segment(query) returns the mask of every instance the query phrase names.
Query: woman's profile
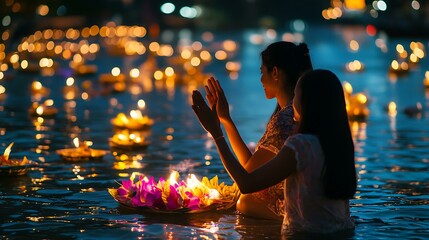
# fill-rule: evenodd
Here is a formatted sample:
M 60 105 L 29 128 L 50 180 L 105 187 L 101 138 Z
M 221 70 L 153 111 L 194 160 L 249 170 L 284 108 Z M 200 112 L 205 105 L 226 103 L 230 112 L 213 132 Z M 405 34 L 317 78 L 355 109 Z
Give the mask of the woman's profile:
M 290 135 L 294 127 L 292 100 L 294 96 L 294 90 L 297 80 L 304 72 L 312 69 L 312 66 L 307 45 L 304 43 L 297 45 L 291 42 L 281 41 L 270 44 L 261 53 L 261 82 L 267 99 L 277 99 L 277 106 L 270 118 L 268 122 L 264 133 L 258 142 L 253 154 L 241 137 L 237 128 L 231 117 L 227 100 L 223 101 L 226 104 L 216 104 L 218 116 L 226 131 L 228 139 L 235 154 L 244 168 L 248 171 L 252 171 L 273 157 L 278 153 L 284 142 Z M 270 219 L 282 219 L 284 214 L 284 206 L 283 185 L 279 184 L 251 194 L 242 194 L 237 204 L 237 210 L 242 213 L 248 216 Z M 223 91 L 218 81 L 213 78 L 209 78 L 207 87 L 205 85 L 206 97 L 211 107 L 215 104 L 219 95 L 219 91 Z

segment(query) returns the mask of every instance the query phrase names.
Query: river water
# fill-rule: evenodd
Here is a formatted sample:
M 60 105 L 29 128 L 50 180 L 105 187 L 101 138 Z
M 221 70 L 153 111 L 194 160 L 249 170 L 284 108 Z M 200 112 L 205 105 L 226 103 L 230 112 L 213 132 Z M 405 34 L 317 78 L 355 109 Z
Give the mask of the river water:
M 65 100 L 62 91 L 69 70 L 65 66 L 53 76 L 8 71 L 5 79 L 0 82 L 7 90 L 8 96 L 0 105 L 0 152 L 14 141 L 11 157 L 20 158 L 24 156 L 39 163 L 38 167 L 30 170 L 27 175 L 15 177 L 2 176 L 0 183 L 0 235 L 6 239 L 279 239 L 281 223 L 242 217 L 232 210 L 194 214 L 146 214 L 122 209 L 108 193 L 106 188 L 119 187 L 118 182 L 136 172 L 155 177 L 166 177 L 174 169 L 182 175 L 193 173 L 199 177 L 218 175 L 219 180 L 231 184 L 231 180 L 223 168 L 213 142 L 201 128 L 190 106 L 190 93 L 196 87 L 178 84 L 172 88 L 155 87 L 151 90 L 101 94 L 96 94 L 87 99 Z M 358 174 L 358 191 L 351 203 L 351 214 L 356 223 L 356 229 L 351 235 L 334 237 L 348 239 L 429 239 L 429 127 L 428 94 L 423 85 L 424 74 L 429 68 L 427 57 L 423 58 L 418 66 L 405 75 L 396 78 L 388 75 L 389 65 L 394 58 L 396 44 L 402 44 L 406 49 L 412 41 L 420 41 L 428 48 L 428 39 L 391 39 L 383 35 L 369 36 L 362 27 L 324 27 L 308 26 L 301 36 L 308 45 L 315 68 L 326 68 L 335 72 L 341 80 L 352 84 L 354 92 L 364 92 L 368 95 L 370 113 L 367 120 L 351 123 L 356 150 L 356 163 Z M 251 43 L 249 39 L 262 31 L 251 30 L 215 35 L 220 39 L 231 39 L 237 42 L 238 48 L 233 60 L 242 63 L 237 80 L 230 79 L 222 61 L 214 61 L 203 70 L 220 80 L 231 105 L 232 116 L 244 140 L 250 145 L 257 142 L 275 105 L 274 101 L 265 99 L 259 78 L 259 53 L 271 39 L 265 36 L 263 45 Z M 110 150 L 108 139 L 115 133 L 110 120 L 120 112 L 130 112 L 141 98 L 147 103 L 144 112 L 156 121 L 147 135 L 151 142 L 147 148 L 129 152 L 110 152 L 101 160 L 76 163 L 62 160 L 55 150 L 72 146 L 72 137 L 93 141 L 93 148 Z M 58 114 L 39 123 L 27 113 L 33 99 L 28 89 L 35 79 L 51 89 L 50 97 L 59 110 Z M 143 57 L 111 57 L 102 52 L 94 62 L 101 72 L 106 72 L 114 66 L 140 66 Z M 351 73 L 344 70 L 345 63 L 356 59 L 365 64 L 365 70 L 358 73 Z M 423 105 L 422 113 L 408 116 L 403 110 L 416 106 L 417 102 Z M 78 85 L 87 80 L 97 85 L 98 75 L 74 77 Z M 397 104 L 397 116 L 387 115 L 385 108 L 391 100 Z M 387 52 L 376 46 L 376 40 L 382 36 Z M 357 51 L 350 51 L 350 40 L 355 40 L 360 44 Z M 126 154 L 128 160 L 119 160 L 121 154 Z M 319 240 L 323 236 L 309 236 Z M 292 240 L 303 236 L 291 236 Z M 276 40 L 282 37 L 279 31 Z

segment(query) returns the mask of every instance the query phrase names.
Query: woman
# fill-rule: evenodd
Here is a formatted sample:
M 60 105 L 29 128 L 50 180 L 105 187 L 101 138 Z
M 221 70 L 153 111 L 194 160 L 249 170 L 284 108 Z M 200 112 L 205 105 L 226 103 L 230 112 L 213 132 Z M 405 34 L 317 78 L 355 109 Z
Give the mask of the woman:
M 294 95 L 294 89 L 297 81 L 303 72 L 312 69 L 312 66 L 307 45 L 303 43 L 296 45 L 290 42 L 281 41 L 270 44 L 265 50 L 261 52 L 261 82 L 267 99 L 271 99 L 275 98 L 277 101 L 277 106 L 268 123 L 265 131 L 262 137 L 257 144 L 253 154 L 242 139 L 230 115 L 228 103 L 226 99 L 217 105 L 217 110 L 218 116 L 226 131 L 230 143 L 235 154 L 238 158 L 242 166 L 248 171 L 252 171 L 276 155 L 292 131 L 294 126 L 292 102 Z M 270 219 L 283 219 L 284 210 L 283 203 L 283 183 L 251 194 L 242 194 L 237 204 L 237 210 L 242 213 L 248 216 Z M 213 78 L 209 78 L 207 87 L 205 85 L 206 97 L 212 107 L 218 100 L 218 92 L 223 90 L 218 81 Z
M 225 139 L 217 117 L 216 109 L 212 110 L 208 107 L 200 93 L 195 90 L 193 96 L 193 109 L 205 130 L 209 132 L 215 140 L 222 162 L 230 175 L 237 184 L 241 192 L 246 194 L 255 192 L 285 181 L 285 212 L 282 229 L 283 234 L 300 231 L 324 233 L 330 233 L 354 228 L 354 224 L 350 217 L 349 206 L 349 199 L 353 198 L 356 190 L 356 173 L 354 159 L 354 148 L 349 126 L 342 86 L 336 75 L 327 70 L 314 70 L 304 74 L 297 83 L 293 105 L 295 113 L 295 119 L 298 123 L 297 133 L 289 137 L 277 155 L 258 168 L 251 171 L 246 170 L 234 156 Z M 216 104 L 224 104 L 223 92 L 219 92 L 219 97 Z

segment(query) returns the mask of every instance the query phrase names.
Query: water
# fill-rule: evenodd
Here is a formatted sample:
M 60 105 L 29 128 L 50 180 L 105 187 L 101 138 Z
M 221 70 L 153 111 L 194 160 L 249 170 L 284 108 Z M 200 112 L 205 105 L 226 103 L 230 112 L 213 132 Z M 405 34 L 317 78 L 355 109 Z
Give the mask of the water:
M 52 77 L 8 71 L 8 78 L 0 82 L 7 89 L 8 98 L 0 104 L 0 142 L 3 150 L 11 142 L 15 142 L 11 156 L 18 158 L 25 156 L 40 163 L 39 167 L 20 177 L 2 177 L 0 184 L 0 200 L 1 208 L 0 235 L 7 239 L 171 239 L 279 239 L 281 223 L 243 217 L 231 210 L 193 214 L 149 214 L 133 212 L 120 208 L 108 193 L 106 188 L 119 187 L 117 182 L 128 177 L 133 171 L 156 177 L 167 176 L 174 169 L 182 174 L 193 173 L 200 177 L 219 175 L 219 180 L 231 184 L 231 180 L 223 168 L 212 141 L 201 128 L 190 106 L 190 92 L 193 86 L 179 85 L 171 89 L 159 88 L 134 94 L 127 92 L 93 96 L 87 100 L 78 99 L 72 102 L 64 100 L 62 93 L 67 71 Z M 356 230 L 350 235 L 327 236 L 326 238 L 369 239 L 422 239 L 429 238 L 429 178 L 427 172 L 429 161 L 428 154 L 429 144 L 428 97 L 422 83 L 425 71 L 429 70 L 427 57 L 410 73 L 395 80 L 388 76 L 387 70 L 395 54 L 395 45 L 401 42 L 406 48 L 411 41 L 422 41 L 428 49 L 428 39 L 385 39 L 388 51 L 384 53 L 375 46 L 376 37 L 366 35 L 363 28 L 351 27 L 322 28 L 310 26 L 303 35 L 309 46 L 315 68 L 327 68 L 332 70 L 344 81 L 351 82 L 355 92 L 366 92 L 370 99 L 370 114 L 367 121 L 353 123 L 352 127 L 356 148 L 357 169 L 359 176 L 358 191 L 351 203 L 351 214 L 356 222 Z M 220 79 L 232 107 L 232 115 L 245 141 L 249 143 L 258 142 L 275 102 L 265 100 L 259 81 L 259 51 L 264 47 L 249 43 L 248 37 L 256 32 L 246 31 L 219 37 L 238 41 L 240 48 L 234 59 L 243 64 L 238 80 L 230 80 L 224 68 L 225 62 L 215 61 L 205 69 Z M 110 121 L 118 113 L 135 109 L 138 99 L 144 99 L 147 105 L 145 112 L 156 121 L 149 134 L 151 145 L 146 149 L 127 153 L 130 160 L 121 161 L 110 152 L 103 160 L 75 163 L 61 160 L 54 150 L 72 146 L 72 137 L 94 141 L 93 148 L 110 150 L 108 139 L 115 133 Z M 32 100 L 28 90 L 33 80 L 38 80 L 51 89 L 51 96 L 59 110 L 58 116 L 38 124 L 27 114 Z M 135 58 L 104 57 L 94 61 L 99 64 L 99 72 L 106 72 L 114 66 L 133 65 L 140 60 Z M 344 70 L 345 62 L 357 59 L 365 64 L 366 70 L 360 73 L 349 73 Z M 417 116 L 408 116 L 402 111 L 418 102 L 423 105 L 423 112 Z M 383 110 L 390 101 L 395 101 L 399 112 L 393 118 Z M 361 45 L 357 52 L 349 51 L 348 42 L 355 38 Z M 97 84 L 97 76 L 75 77 L 78 85 L 87 79 Z M 303 236 L 290 236 L 298 240 Z M 309 236 L 318 239 L 322 236 Z

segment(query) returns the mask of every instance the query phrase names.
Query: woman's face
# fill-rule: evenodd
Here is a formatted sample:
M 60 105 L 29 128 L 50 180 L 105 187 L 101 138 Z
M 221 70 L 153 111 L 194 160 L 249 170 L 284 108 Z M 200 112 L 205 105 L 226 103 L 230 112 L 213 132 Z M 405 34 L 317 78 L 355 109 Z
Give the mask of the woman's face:
M 271 72 L 269 72 L 266 66 L 262 64 L 260 68 L 261 74 L 261 82 L 267 99 L 271 99 L 276 97 L 277 86 L 276 82 L 273 77 Z
M 301 114 L 301 86 L 300 81 L 299 79 L 294 90 L 294 95 L 295 95 L 293 99 L 294 118 L 295 121 L 300 121 L 301 117 L 300 112 Z

